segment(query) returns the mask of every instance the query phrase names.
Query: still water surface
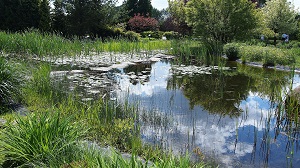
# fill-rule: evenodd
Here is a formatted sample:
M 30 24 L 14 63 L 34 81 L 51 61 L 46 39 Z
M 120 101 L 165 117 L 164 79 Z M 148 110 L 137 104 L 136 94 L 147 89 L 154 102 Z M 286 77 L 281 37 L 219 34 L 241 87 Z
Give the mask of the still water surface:
M 180 153 L 187 151 L 194 153 L 198 150 L 208 158 L 212 158 L 222 167 L 300 167 L 299 126 L 295 126 L 292 121 L 287 121 L 283 115 L 279 115 L 283 110 L 278 110 L 280 102 L 288 91 L 290 86 L 295 87 L 300 85 L 300 79 L 298 74 L 292 75 L 291 73 L 264 69 L 234 64 L 230 65 L 231 70 L 222 72 L 216 71 L 211 74 L 180 75 L 173 73 L 171 62 L 162 61 L 155 63 L 129 67 L 121 70 L 121 74 L 118 82 L 121 89 L 117 94 L 119 99 L 128 100 L 134 104 L 138 103 L 142 112 L 141 117 L 141 136 L 145 142 L 159 145 L 169 150 Z M 132 81 L 126 74 L 130 72 L 141 72 L 147 69 L 151 69 L 149 80 L 144 82 Z M 195 155 L 196 158 L 203 155 Z

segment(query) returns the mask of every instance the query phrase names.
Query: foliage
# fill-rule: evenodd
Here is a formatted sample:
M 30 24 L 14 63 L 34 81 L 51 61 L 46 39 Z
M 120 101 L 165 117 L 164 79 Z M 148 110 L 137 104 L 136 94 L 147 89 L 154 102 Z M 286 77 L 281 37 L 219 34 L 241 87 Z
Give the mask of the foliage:
M 189 1 L 187 0 L 168 0 L 169 5 L 169 9 L 170 15 L 163 24 L 162 28 L 163 27 L 165 31 L 175 31 L 181 33 L 179 34 L 189 35 L 191 31 L 191 27 L 188 26 L 186 22 L 186 14 L 184 10 L 187 2 Z
M 0 18 L 1 20 L 0 29 L 14 31 L 25 30 L 29 28 L 38 28 L 40 19 L 39 4 L 39 0 L 0 0 Z
M 35 113 L 37 114 L 32 114 L 26 117 L 17 117 L 16 124 L 12 124 L 7 127 L 1 134 L 0 146 L 1 150 L 0 153 L 6 156 L 6 161 L 3 165 L 7 166 L 47 166 L 53 160 L 59 160 L 64 157 L 73 153 L 74 147 L 78 141 L 81 139 L 84 133 L 82 125 L 78 123 L 73 123 L 70 117 L 62 117 L 59 112 L 54 113 L 48 112 L 43 114 Z
M 143 16 L 148 16 L 152 17 L 152 8 L 153 8 L 151 4 L 151 0 L 139 0 L 137 4 L 138 8 L 137 6 L 137 14 L 141 14 Z
M 162 38 L 163 32 L 159 31 L 145 31 L 140 33 L 143 38 L 150 38 L 161 39 Z
M 152 10 L 153 8 L 151 4 L 151 0 L 127 0 L 125 3 L 126 8 L 128 12 L 129 17 L 134 17 L 136 15 L 149 16 L 151 17 L 152 15 Z
M 61 33 L 66 33 L 66 15 L 64 13 L 64 7 L 63 0 L 55 0 L 53 4 L 54 4 L 54 8 L 52 12 L 52 27 L 54 31 Z
M 268 0 L 263 8 L 262 8 L 264 20 L 266 24 L 266 26 L 272 30 L 276 33 L 285 33 L 290 34 L 296 31 L 297 27 L 297 23 L 296 18 L 297 13 L 287 0 Z
M 137 33 L 132 31 L 127 31 L 125 34 L 124 38 L 125 36 L 125 38 L 130 40 L 131 41 L 139 41 L 140 37 L 140 34 Z
M 164 36 L 168 39 L 178 39 L 179 37 L 179 36 L 178 32 L 171 31 L 167 32 L 169 31 L 165 32 L 164 32 L 163 36 Z
M 243 61 L 256 62 L 262 62 L 264 66 L 273 66 L 278 64 L 281 65 L 290 65 L 294 63 L 295 63 L 295 57 L 294 53 L 287 50 L 271 47 L 251 46 L 241 46 L 239 49 L 239 56 Z
M 22 72 L 20 72 L 17 68 L 17 64 L 15 64 L 15 65 L 8 62 L 4 57 L 0 55 L 0 103 L 1 107 L 4 103 L 8 103 L 20 96 L 20 92 L 22 79 L 21 76 Z
M 230 61 L 234 61 L 238 59 L 239 57 L 238 58 L 239 54 L 239 49 L 241 45 L 240 43 L 229 43 L 225 45 L 224 44 L 223 50 L 225 54 Z
M 39 10 L 40 14 L 40 19 L 38 28 L 43 32 L 48 31 L 50 31 L 51 27 L 50 10 L 49 1 L 47 0 L 42 0 L 40 6 Z
M 136 15 L 128 21 L 128 26 L 130 30 L 138 32 L 138 33 L 143 31 L 156 30 L 158 29 L 158 21 L 156 19 L 148 17 L 143 16 L 139 14 Z
M 224 43 L 232 41 L 234 39 L 244 39 L 248 36 L 252 34 L 254 30 L 258 25 L 258 14 L 253 3 L 252 3 L 247 0 L 231 0 L 227 1 L 217 0 L 192 0 L 187 3 L 186 9 L 185 7 L 187 18 L 187 23 L 194 28 L 196 34 L 207 40 L 213 39 L 214 41 L 218 41 Z

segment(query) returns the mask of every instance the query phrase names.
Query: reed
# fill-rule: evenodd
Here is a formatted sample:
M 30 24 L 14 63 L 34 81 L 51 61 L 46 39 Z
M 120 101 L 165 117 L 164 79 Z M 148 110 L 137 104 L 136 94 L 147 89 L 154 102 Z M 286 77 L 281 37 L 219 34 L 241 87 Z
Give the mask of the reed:
M 72 40 L 66 39 L 55 34 L 40 33 L 34 30 L 30 30 L 22 33 L 18 33 L 0 32 L 0 50 L 7 53 L 12 53 L 24 55 L 28 56 L 36 56 L 41 58 L 45 57 L 76 56 L 85 55 L 98 54 L 102 52 L 119 53 L 136 53 L 145 50 L 149 51 L 156 50 L 165 50 L 170 48 L 170 41 L 156 40 L 151 41 L 147 40 L 133 41 L 126 39 L 109 39 L 107 40 L 97 39 L 93 41 L 89 40 L 81 40 L 75 37 L 74 36 Z

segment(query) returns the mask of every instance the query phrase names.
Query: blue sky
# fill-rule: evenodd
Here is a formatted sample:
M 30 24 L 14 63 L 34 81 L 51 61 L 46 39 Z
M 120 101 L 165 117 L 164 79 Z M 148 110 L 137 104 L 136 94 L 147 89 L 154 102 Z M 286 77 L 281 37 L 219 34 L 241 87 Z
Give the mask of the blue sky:
M 167 0 L 152 0 L 152 6 L 160 10 L 168 7 L 168 3 Z M 300 0 L 288 0 L 291 2 L 296 6 L 294 7 L 299 9 L 297 10 L 300 11 Z M 125 0 L 118 0 L 118 4 L 123 4 L 121 3 Z

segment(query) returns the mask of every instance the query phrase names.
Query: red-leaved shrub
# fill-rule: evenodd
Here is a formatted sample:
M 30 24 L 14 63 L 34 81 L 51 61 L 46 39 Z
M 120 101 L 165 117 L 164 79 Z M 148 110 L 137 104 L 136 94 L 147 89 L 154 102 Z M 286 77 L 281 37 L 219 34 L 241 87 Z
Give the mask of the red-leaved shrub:
M 145 31 L 154 31 L 158 29 L 158 21 L 155 19 L 150 17 L 146 17 L 139 14 L 136 14 L 135 16 L 128 21 L 128 28 L 131 30 L 139 33 Z

